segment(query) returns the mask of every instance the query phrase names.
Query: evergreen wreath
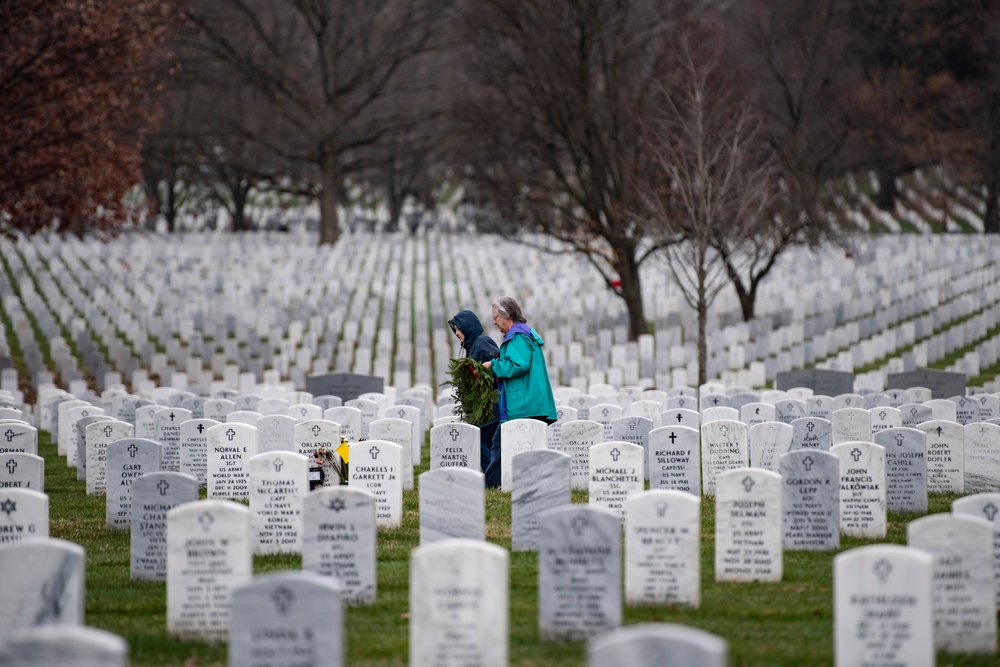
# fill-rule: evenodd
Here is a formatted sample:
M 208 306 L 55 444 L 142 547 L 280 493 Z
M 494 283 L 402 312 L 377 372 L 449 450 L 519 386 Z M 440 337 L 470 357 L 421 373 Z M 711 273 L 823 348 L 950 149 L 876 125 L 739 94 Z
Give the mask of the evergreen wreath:
M 497 417 L 495 409 L 499 396 L 495 377 L 491 370 L 479 362 L 469 358 L 451 358 L 449 362 L 449 373 L 451 380 L 444 383 L 455 387 L 457 400 L 455 414 L 462 418 L 465 423 L 480 424 L 493 420 Z

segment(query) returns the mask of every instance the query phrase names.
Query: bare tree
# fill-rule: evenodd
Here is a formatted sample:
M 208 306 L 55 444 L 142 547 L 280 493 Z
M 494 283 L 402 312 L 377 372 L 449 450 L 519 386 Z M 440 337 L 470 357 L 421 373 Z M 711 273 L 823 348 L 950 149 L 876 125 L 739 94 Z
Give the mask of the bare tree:
M 775 200 L 776 171 L 762 137 L 760 120 L 753 112 L 749 98 L 739 94 L 739 86 L 725 74 L 712 54 L 697 56 L 686 44 L 677 79 L 663 90 L 664 110 L 649 127 L 648 151 L 654 156 L 661 179 L 643 195 L 650 216 L 668 223 L 661 229 L 668 237 L 663 253 L 667 265 L 687 303 L 696 311 L 698 324 L 697 341 L 700 386 L 707 380 L 706 324 L 709 308 L 720 291 L 730 283 L 729 271 L 754 258 L 749 251 L 773 224 L 771 207 Z
M 190 39 L 200 67 L 215 68 L 249 86 L 254 99 L 242 99 L 219 111 L 227 115 L 232 131 L 265 147 L 283 163 L 308 163 L 314 171 L 321 212 L 319 243 L 335 243 L 339 236 L 338 206 L 345 178 L 371 167 L 374 153 L 369 149 L 379 143 L 390 130 L 419 123 L 422 119 L 401 102 L 421 84 L 406 72 L 416 59 L 440 45 L 438 32 L 448 14 L 448 0 L 329 0 L 281 2 L 266 0 L 185 0 L 186 15 L 193 29 Z
M 628 309 L 630 337 L 646 333 L 639 268 L 655 249 L 647 234 L 646 221 L 631 214 L 638 205 L 639 184 L 651 174 L 652 162 L 641 127 L 656 113 L 658 87 L 674 69 L 674 42 L 685 29 L 689 15 L 687 3 L 650 0 L 466 0 L 460 15 L 466 41 L 466 93 L 455 108 L 470 152 L 466 156 L 477 191 L 491 200 L 501 232 L 513 235 L 525 230 L 553 236 L 589 259 L 610 287 L 616 286 Z

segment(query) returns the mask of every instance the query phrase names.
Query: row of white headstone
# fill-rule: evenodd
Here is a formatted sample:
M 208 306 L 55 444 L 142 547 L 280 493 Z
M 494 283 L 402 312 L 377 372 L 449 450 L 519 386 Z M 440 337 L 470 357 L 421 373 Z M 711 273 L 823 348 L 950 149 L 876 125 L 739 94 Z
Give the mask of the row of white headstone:
M 747 544 L 749 548 L 745 556 L 751 564 L 754 560 L 761 561 L 757 565 L 753 565 L 749 567 L 744 567 L 742 563 L 717 563 L 717 575 L 726 576 L 726 568 L 731 566 L 731 572 L 737 576 L 749 574 L 751 579 L 766 579 L 774 576 L 775 567 L 760 567 L 766 559 L 769 564 L 777 562 L 780 563 L 780 542 L 777 547 L 777 551 L 773 551 L 769 553 L 770 558 L 765 558 L 759 553 L 762 544 L 767 544 L 762 540 L 751 540 L 748 542 L 742 538 L 734 539 L 734 535 L 740 535 L 740 531 L 734 530 L 733 535 L 729 535 L 724 529 L 717 532 L 717 540 L 721 534 L 723 540 L 728 537 L 732 541 L 728 543 L 717 544 L 717 554 L 723 550 L 719 547 L 725 547 L 726 552 L 734 548 L 734 543 L 736 546 Z M 739 479 L 739 483 L 733 486 L 738 487 L 742 486 L 746 492 L 750 491 L 752 487 L 758 484 L 751 475 L 742 473 L 738 470 L 736 470 L 737 475 L 742 475 Z M 609 454 L 618 448 L 636 447 L 629 443 L 621 442 L 623 443 L 603 443 L 605 449 L 610 449 Z M 399 449 L 392 446 L 394 443 L 376 443 L 383 448 L 388 450 Z M 773 516 L 777 515 L 787 517 L 787 514 L 780 512 L 775 512 L 772 507 L 771 512 L 762 512 L 762 514 Z M 762 534 L 766 533 L 772 536 L 783 534 L 775 530 L 766 531 L 768 530 L 761 529 L 758 531 Z M 743 516 L 744 512 L 742 508 L 733 511 L 733 514 Z M 482 486 L 481 482 L 477 485 L 473 485 L 472 489 L 478 487 L 481 493 Z M 596 500 L 595 504 L 601 504 L 597 494 L 594 494 Z M 452 493 L 446 493 L 442 496 L 446 498 L 452 495 Z M 721 519 L 717 524 L 722 526 L 725 522 Z M 780 565 L 777 569 L 778 575 L 778 579 L 780 579 Z M 757 557 L 755 558 L 750 555 L 757 551 Z M 757 532 L 758 527 L 755 526 L 753 532 Z M 814 458 L 820 458 L 817 452 Z M 591 476 L 596 477 L 600 476 L 599 473 Z M 863 445 L 868 444 L 862 442 L 857 445 Z M 619 448 L 619 456 L 623 453 Z M 744 498 L 742 502 L 748 502 Z M 362 466 L 363 470 L 368 467 Z M 612 454 L 612 459 L 616 458 Z M 753 483 L 748 484 L 748 480 Z M 439 503 L 442 498 L 438 498 Z M 722 507 L 726 507 L 723 502 Z M 641 458 L 641 452 L 638 452 Z M 749 573 L 745 571 L 750 569 Z
M 685 384 L 695 376 L 691 314 L 664 271 L 646 271 L 647 309 L 658 331 L 628 343 L 623 305 L 583 259 L 547 255 L 519 246 L 515 254 L 501 241 L 487 252 L 478 237 L 385 238 L 363 246 L 363 237 L 349 238 L 333 249 L 304 246 L 290 239 L 214 238 L 191 245 L 186 237 L 159 239 L 131 236 L 105 246 L 43 240 L 2 241 L 18 271 L 38 276 L 39 293 L 28 280 L 20 293 L 19 312 L 44 312 L 59 328 L 47 342 L 52 350 L 61 350 L 66 371 L 73 371 L 72 352 L 60 331 L 71 332 L 71 343 L 99 341 L 110 357 L 101 363 L 135 386 L 150 382 L 150 372 L 176 388 L 212 393 L 214 382 L 237 387 L 246 373 L 256 382 L 289 382 L 301 390 L 306 375 L 336 368 L 380 375 L 395 385 L 442 382 L 457 347 L 444 322 L 466 306 L 485 313 L 497 290 L 517 295 L 534 325 L 547 337 L 550 369 L 564 384 L 601 382 L 664 386 Z M 957 350 L 966 351 L 955 368 L 974 376 L 997 361 L 999 340 L 986 335 L 997 324 L 999 290 L 994 269 L 1000 250 L 995 244 L 958 238 L 926 240 L 915 236 L 872 248 L 867 257 L 848 260 L 834 252 L 791 254 L 775 268 L 775 280 L 762 285 L 756 321 L 740 324 L 735 296 L 724 292 L 710 316 L 709 375 L 730 384 L 762 387 L 780 371 L 812 365 L 847 370 L 879 362 L 881 368 L 859 377 L 859 385 L 881 390 L 888 374 L 934 363 Z M 267 274 L 248 274 L 242 268 L 247 257 L 271 267 Z M 251 297 L 258 308 L 240 308 Z

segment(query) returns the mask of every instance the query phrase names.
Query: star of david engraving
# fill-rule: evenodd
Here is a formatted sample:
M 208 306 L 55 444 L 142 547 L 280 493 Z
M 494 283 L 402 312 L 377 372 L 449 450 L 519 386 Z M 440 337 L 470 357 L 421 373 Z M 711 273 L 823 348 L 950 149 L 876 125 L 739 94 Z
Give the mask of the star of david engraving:
M 338 513 L 347 507 L 342 498 L 338 497 L 330 501 L 328 505 L 328 508 Z
M 16 503 L 9 498 L 0 503 L 0 511 L 5 512 L 8 516 L 16 511 Z

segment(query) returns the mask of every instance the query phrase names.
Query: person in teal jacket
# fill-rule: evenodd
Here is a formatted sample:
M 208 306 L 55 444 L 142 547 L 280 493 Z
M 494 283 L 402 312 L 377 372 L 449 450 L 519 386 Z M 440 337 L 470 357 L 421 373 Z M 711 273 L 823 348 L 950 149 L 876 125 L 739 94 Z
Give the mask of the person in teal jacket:
M 519 306 L 513 297 L 505 296 L 492 303 L 493 321 L 503 334 L 499 358 L 483 364 L 491 369 L 498 380 L 500 393 L 499 410 L 500 423 L 515 419 L 531 418 L 553 424 L 558 418 L 554 398 L 542 349 L 544 342 L 538 332 L 528 326 Z M 497 428 L 493 440 L 490 463 L 485 473 L 487 487 L 499 487 L 501 480 L 501 428 Z

